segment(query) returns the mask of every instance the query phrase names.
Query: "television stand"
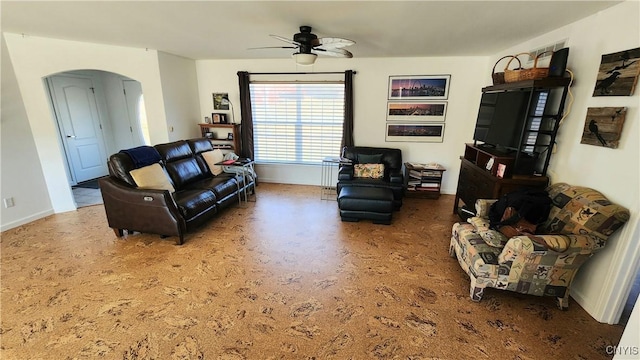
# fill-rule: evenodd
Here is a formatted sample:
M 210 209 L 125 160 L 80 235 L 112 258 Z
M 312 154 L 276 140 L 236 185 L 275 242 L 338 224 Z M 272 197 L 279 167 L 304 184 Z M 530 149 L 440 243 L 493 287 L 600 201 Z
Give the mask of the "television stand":
M 453 213 L 458 214 L 460 199 L 467 207 L 474 210 L 476 199 L 497 199 L 504 194 L 523 188 L 545 189 L 549 181 L 548 177 L 534 175 L 530 172 L 514 171 L 509 169 L 514 163 L 515 154 L 509 155 L 501 153 L 482 147 L 466 144 L 465 153 L 461 158 L 461 165 L 457 190 L 454 202 Z M 506 164 L 506 172 L 502 178 L 497 176 L 499 164 Z

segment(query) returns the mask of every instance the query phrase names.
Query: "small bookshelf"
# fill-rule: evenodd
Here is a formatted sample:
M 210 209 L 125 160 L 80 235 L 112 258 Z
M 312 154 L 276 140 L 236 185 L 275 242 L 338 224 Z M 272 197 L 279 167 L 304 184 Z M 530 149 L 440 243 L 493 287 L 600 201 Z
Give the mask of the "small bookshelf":
M 209 139 L 214 149 L 228 150 L 240 154 L 240 124 L 198 124 L 200 128 L 202 136 Z
M 405 196 L 436 199 L 440 197 L 443 174 L 446 169 L 438 164 L 427 164 L 407 162 L 404 166 L 405 192 Z

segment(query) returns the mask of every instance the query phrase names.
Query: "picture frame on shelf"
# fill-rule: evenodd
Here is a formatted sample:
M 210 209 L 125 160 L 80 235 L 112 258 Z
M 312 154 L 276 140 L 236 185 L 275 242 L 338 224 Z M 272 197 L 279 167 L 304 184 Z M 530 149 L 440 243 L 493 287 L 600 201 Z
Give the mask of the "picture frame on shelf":
M 433 123 L 405 123 L 387 122 L 386 127 L 385 141 L 390 142 L 443 142 L 445 124 L 441 123 L 437 124 Z
M 418 75 L 416 76 L 390 76 L 388 88 L 388 100 L 447 100 L 451 75 Z
M 227 122 L 227 115 L 223 113 L 212 113 L 212 123 L 217 124 L 226 124 Z
M 389 101 L 387 107 L 387 121 L 407 121 L 440 122 L 444 122 L 445 120 L 447 105 L 446 101 L 437 102 L 403 101 Z

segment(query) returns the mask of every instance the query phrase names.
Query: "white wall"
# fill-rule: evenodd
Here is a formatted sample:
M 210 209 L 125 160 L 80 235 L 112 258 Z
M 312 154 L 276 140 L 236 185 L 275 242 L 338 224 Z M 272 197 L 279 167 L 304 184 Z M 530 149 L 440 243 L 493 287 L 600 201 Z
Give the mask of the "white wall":
M 298 66 L 284 54 L 282 59 L 253 61 L 249 60 L 208 60 L 196 61 L 200 97 L 201 119 L 213 111 L 212 92 L 227 92 L 236 109 L 236 121 L 240 122 L 237 71 L 248 71 L 253 73 L 278 72 L 342 72 L 350 69 L 358 72 L 354 76 L 354 141 L 356 145 L 400 148 L 403 153 L 403 160 L 415 162 L 438 162 L 447 168 L 443 183 L 443 193 L 455 194 L 460 163 L 459 156 L 463 154 L 465 142 L 471 142 L 482 87 L 487 85 L 483 71 L 487 65 L 487 57 L 392 58 L 339 59 L 320 57 L 312 67 Z M 434 75 L 451 74 L 451 79 L 443 143 L 397 142 L 385 142 L 386 111 L 389 75 Z M 320 166 L 298 165 L 263 165 L 256 166 L 260 181 L 320 185 Z M 276 76 L 268 76 L 272 80 L 278 80 Z
M 4 199 L 10 197 L 15 198 L 15 207 L 5 208 L 0 202 L 0 230 L 2 231 L 51 214 L 53 211 L 35 146 L 32 133 L 17 82 L 4 40 L 1 39 L 1 85 L 0 154 L 1 158 L 0 187 L 0 197 Z
M 61 72 L 82 69 L 94 69 L 115 72 L 141 81 L 147 102 L 147 113 L 150 119 L 151 139 L 155 142 L 164 142 L 168 140 L 158 67 L 157 55 L 155 51 L 35 37 L 4 33 L 7 49 L 12 62 L 32 133 L 52 205 L 55 212 L 74 210 L 75 206 L 64 168 L 63 154 L 61 146 L 56 136 L 55 122 L 52 117 L 43 80 L 47 76 Z
M 625 253 L 637 253 L 637 239 L 633 240 L 633 234 L 637 225 L 640 208 L 640 170 L 639 153 L 640 133 L 638 109 L 640 89 L 636 89 L 633 96 L 609 97 L 592 97 L 601 58 L 601 55 L 640 47 L 639 2 L 628 1 L 599 13 L 496 54 L 490 65 L 503 55 L 527 51 L 565 39 L 570 50 L 568 68 L 575 73 L 575 81 L 572 90 L 575 99 L 569 115 L 563 123 L 558 133 L 556 153 L 552 156 L 549 169 L 553 182 L 562 182 L 594 188 L 602 192 L 612 201 L 631 209 L 631 220 L 623 229 L 609 239 L 606 248 L 585 263 L 578 273 L 572 288 L 572 297 L 596 319 L 603 322 L 615 322 L 617 309 L 613 299 L 620 298 L 621 285 L 618 273 L 630 271 L 628 262 L 623 261 Z M 615 149 L 580 144 L 588 107 L 612 107 L 627 106 L 627 114 L 619 147 Z
M 201 136 L 199 129 L 197 124 L 202 121 L 198 111 L 199 107 L 198 88 L 195 63 L 193 60 L 161 52 L 158 52 L 158 57 L 167 124 L 169 132 L 169 140 L 173 141 L 192 138 Z

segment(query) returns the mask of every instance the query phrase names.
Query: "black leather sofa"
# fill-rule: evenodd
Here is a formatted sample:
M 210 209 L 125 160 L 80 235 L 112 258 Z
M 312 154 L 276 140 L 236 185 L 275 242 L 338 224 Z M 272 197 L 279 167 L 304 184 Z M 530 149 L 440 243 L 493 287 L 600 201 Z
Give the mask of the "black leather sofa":
M 247 186 L 247 191 L 253 191 L 255 183 L 254 179 L 240 175 L 228 173 L 213 175 L 201 154 L 214 149 L 208 139 L 201 138 L 154 145 L 161 158 L 160 163 L 166 171 L 176 191 L 143 189 L 138 188 L 129 171 L 137 168 L 128 154 L 122 152 L 111 155 L 108 162 L 110 176 L 99 180 L 102 195 L 109 225 L 119 237 L 124 236 L 124 230 L 158 234 L 164 236 L 179 236 L 177 244 L 183 244 L 185 233 L 191 231 L 214 217 L 222 209 L 238 203 L 241 195 Z
M 366 147 L 354 146 L 343 148 L 342 157 L 351 160 L 352 164 L 341 165 L 338 175 L 337 192 L 339 195 L 342 188 L 349 187 L 382 188 L 391 190 L 393 194 L 393 206 L 396 211 L 401 207 L 404 194 L 404 179 L 402 169 L 403 164 L 402 159 L 402 154 L 400 149 L 392 148 Z M 361 163 L 371 161 L 371 156 L 376 159 L 379 154 L 378 163 L 384 164 L 384 175 L 382 179 L 359 178 L 354 177 L 354 171 L 353 164 Z

